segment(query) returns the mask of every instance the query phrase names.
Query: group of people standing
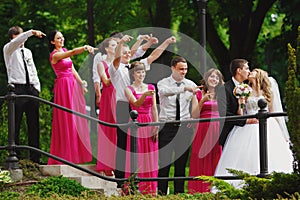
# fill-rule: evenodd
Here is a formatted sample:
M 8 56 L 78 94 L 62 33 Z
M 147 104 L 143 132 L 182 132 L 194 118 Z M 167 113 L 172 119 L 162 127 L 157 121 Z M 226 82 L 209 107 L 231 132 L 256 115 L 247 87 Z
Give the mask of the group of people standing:
M 174 164 L 174 177 L 182 177 L 186 175 L 185 169 L 190 155 L 190 165 L 189 176 L 212 175 L 228 175 L 227 168 L 231 168 L 245 171 L 251 174 L 257 174 L 259 170 L 258 123 L 257 119 L 238 120 L 221 122 L 217 121 L 203 122 L 197 124 L 183 123 L 182 120 L 205 118 L 217 118 L 221 116 L 243 115 L 256 113 L 258 109 L 257 103 L 260 98 L 266 98 L 269 112 L 282 111 L 278 89 L 276 82 L 260 69 L 249 70 L 248 61 L 241 59 L 234 59 L 230 65 L 232 79 L 224 84 L 221 72 L 217 69 L 210 69 L 204 74 L 200 86 L 185 77 L 188 70 L 188 63 L 183 57 L 177 56 L 171 60 L 171 75 L 157 82 L 157 86 L 145 83 L 146 71 L 150 70 L 150 66 L 165 50 L 168 46 L 176 42 L 174 35 L 165 40 L 146 57 L 141 58 L 152 44 L 158 44 L 158 39 L 151 35 L 140 35 L 134 45 L 130 48 L 126 43 L 132 40 L 131 36 L 114 33 L 100 44 L 99 51 L 94 57 L 93 74 L 96 102 L 99 107 L 99 120 L 114 124 L 128 123 L 130 110 L 138 110 L 138 123 L 165 122 L 164 126 L 143 126 L 138 129 L 137 155 L 138 177 L 168 177 L 171 165 Z M 54 87 L 54 103 L 81 113 L 85 114 L 85 104 L 84 95 L 87 91 L 86 81 L 82 80 L 75 68 L 70 57 L 86 52 L 94 54 L 96 48 L 87 45 L 70 50 L 64 49 L 64 37 L 60 31 L 54 30 L 48 34 L 50 55 L 49 60 L 56 76 Z M 74 163 L 84 163 L 92 161 L 92 150 L 87 120 L 59 109 L 53 107 L 52 135 L 51 140 L 50 153 Z M 17 94 L 29 94 L 38 96 L 40 87 L 35 66 L 29 49 L 24 48 L 24 42 L 32 35 L 39 37 L 46 36 L 43 32 L 35 30 L 24 32 L 20 27 L 14 26 L 9 31 L 10 42 L 4 46 L 4 55 L 8 77 L 8 82 L 15 85 Z M 130 130 L 120 127 L 116 128 L 102 125 L 98 126 L 98 150 L 96 170 L 103 175 L 124 178 L 130 176 L 130 158 L 133 154 L 130 150 Z M 268 133 L 269 171 L 292 172 L 292 154 L 289 148 L 289 139 L 284 121 L 280 117 L 268 119 Z M 18 135 L 23 112 L 27 115 L 29 135 L 28 140 L 33 147 L 39 147 L 38 102 L 16 100 L 16 139 Z M 160 194 L 164 195 L 168 193 L 168 180 L 138 182 L 140 192 L 144 194 Z M 248 80 L 253 90 L 251 96 L 247 98 L 236 98 L 233 93 L 234 87 Z M 210 184 L 197 180 L 188 181 L 188 193 L 210 192 Z M 184 180 L 174 180 L 174 193 L 184 193 Z M 32 161 L 39 162 L 39 155 L 31 151 Z M 47 164 L 59 164 L 62 163 L 50 158 Z M 124 182 L 117 182 L 119 188 L 125 188 Z M 157 93 L 159 100 L 159 109 L 157 105 Z M 27 65 L 30 71 L 28 79 L 28 75 Z M 242 108 L 242 104 L 246 104 L 246 108 Z M 24 60 L 23 50 L 26 56 Z M 34 110 L 29 109 L 35 106 Z

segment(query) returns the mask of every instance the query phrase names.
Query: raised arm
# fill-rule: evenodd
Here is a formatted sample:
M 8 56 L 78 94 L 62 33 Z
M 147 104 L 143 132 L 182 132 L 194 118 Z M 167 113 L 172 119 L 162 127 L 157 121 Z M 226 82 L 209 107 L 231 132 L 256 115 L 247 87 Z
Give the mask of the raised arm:
M 7 43 L 4 48 L 4 52 L 7 54 L 11 54 L 13 52 L 18 48 L 19 48 L 21 44 L 25 42 L 28 38 L 34 35 L 35 36 L 39 38 L 43 38 L 42 37 L 47 35 L 38 30 L 29 30 L 27 31 L 22 33 L 13 39 L 12 38 L 11 42 Z
M 143 51 L 147 51 L 150 47 L 151 45 L 156 44 L 158 43 L 158 39 L 151 34 L 150 34 L 149 38 L 146 43 L 142 45 L 142 49 Z
M 114 58 L 112 65 L 113 63 L 114 68 L 117 70 L 119 66 L 121 61 L 122 51 L 123 44 L 130 41 L 132 38 L 132 37 L 128 35 L 124 35 L 120 41 L 119 42 L 116 48 L 115 53 L 115 60 Z
M 60 52 L 58 51 L 54 54 L 53 55 L 51 62 L 53 64 L 55 64 L 60 60 L 76 55 L 83 53 L 84 51 L 88 51 L 90 53 L 94 54 L 94 51 L 98 49 L 96 48 L 95 48 L 89 45 L 83 45 L 85 46 L 75 48 L 71 50 L 69 50 L 65 52 Z
M 142 43 L 145 39 L 147 42 L 150 38 L 150 36 L 146 35 L 139 35 L 137 38 L 137 40 L 133 45 L 131 49 L 131 51 L 132 59 L 133 59 L 143 56 L 143 54 L 144 54 L 146 50 L 142 49 L 144 48 L 140 47 Z M 141 48 L 142 52 L 141 54 L 137 51 Z
M 147 58 L 148 63 L 149 65 L 153 62 L 158 58 L 160 57 L 158 56 L 162 56 L 161 55 L 170 44 L 175 43 L 176 43 L 176 38 L 173 36 L 172 36 L 167 39 L 159 46 L 154 50 L 152 52 Z

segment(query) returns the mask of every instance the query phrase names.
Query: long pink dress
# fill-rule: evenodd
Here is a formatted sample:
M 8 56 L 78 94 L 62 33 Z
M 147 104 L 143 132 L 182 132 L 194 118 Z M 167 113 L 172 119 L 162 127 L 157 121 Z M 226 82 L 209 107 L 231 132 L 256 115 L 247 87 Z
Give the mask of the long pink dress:
M 220 131 L 219 128 L 219 122 L 218 121 L 214 122 L 204 122 L 198 123 L 197 127 L 195 131 L 195 137 L 193 141 L 190 159 L 190 163 L 189 176 L 198 176 L 202 175 L 213 176 L 217 165 L 221 155 L 222 148 L 218 141 Z M 200 113 L 200 118 L 218 118 L 219 116 L 217 101 L 213 100 L 205 102 Z M 202 181 L 188 181 L 188 193 L 201 193 L 210 191 L 209 184 Z M 200 90 L 197 94 L 198 101 L 202 99 L 202 94 Z
M 92 156 L 88 124 L 87 120 L 80 117 L 59 109 L 53 107 L 52 134 L 50 148 L 50 153 L 57 156 L 74 163 L 82 163 L 92 161 Z M 52 65 L 54 71 L 56 76 L 54 87 L 54 103 L 58 104 L 62 106 L 84 114 L 86 113 L 85 106 L 85 100 L 81 86 L 77 82 L 72 72 L 72 61 L 69 57 L 61 60 L 57 63 Z M 60 164 L 62 163 L 50 158 L 49 157 L 48 164 Z M 56 51 L 53 51 L 50 55 L 50 61 L 53 55 Z M 63 51 L 67 51 L 64 47 Z
M 137 167 L 138 171 L 137 175 L 141 178 L 145 178 L 150 177 L 154 178 L 158 176 L 158 141 L 154 142 L 152 138 L 153 134 L 152 135 L 153 125 L 148 127 L 140 127 L 137 134 L 138 138 L 137 144 L 138 162 Z M 152 114 L 151 110 L 152 106 L 152 96 L 147 96 L 143 104 L 138 108 L 131 105 L 131 109 L 138 111 L 138 115 L 137 122 L 142 123 L 152 122 Z M 138 185 L 139 191 L 143 194 L 149 194 L 156 195 L 157 185 L 157 181 L 147 182 L 140 182 Z M 130 173 L 130 134 L 128 134 L 127 141 L 126 169 L 125 177 L 129 177 Z M 138 99 L 143 95 L 137 92 L 130 86 L 129 86 L 134 96 Z M 154 85 L 148 84 L 148 90 L 155 90 Z M 127 132 L 130 133 L 130 131 Z
M 97 161 L 96 170 L 101 171 L 107 170 L 110 171 L 114 170 L 115 168 L 116 146 L 117 140 L 116 128 L 111 127 L 102 125 L 99 125 L 98 136 L 98 156 Z M 116 124 L 116 115 L 115 117 L 116 109 L 116 95 L 114 87 L 111 83 L 108 87 L 107 85 L 103 84 L 102 93 L 100 104 L 98 109 L 100 109 L 99 120 L 106 122 Z M 105 68 L 105 72 L 108 78 L 110 77 L 108 71 L 108 67 L 107 63 L 103 61 L 103 64 Z

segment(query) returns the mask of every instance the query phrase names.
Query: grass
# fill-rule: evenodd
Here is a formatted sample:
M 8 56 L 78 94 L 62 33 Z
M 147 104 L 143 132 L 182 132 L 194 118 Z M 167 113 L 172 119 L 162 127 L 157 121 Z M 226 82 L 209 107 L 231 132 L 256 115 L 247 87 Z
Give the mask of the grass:
M 169 190 L 169 194 L 174 194 L 174 186 L 173 182 L 174 183 L 173 181 L 169 181 L 168 184 Z M 174 177 L 174 165 L 172 165 L 170 169 L 170 172 L 169 177 Z M 188 190 L 188 181 L 185 181 L 185 192 L 189 191 Z M 186 173 L 186 176 L 190 175 L 189 174 L 189 166 L 187 165 L 186 169 L 185 167 L 186 171 L 185 169 Z

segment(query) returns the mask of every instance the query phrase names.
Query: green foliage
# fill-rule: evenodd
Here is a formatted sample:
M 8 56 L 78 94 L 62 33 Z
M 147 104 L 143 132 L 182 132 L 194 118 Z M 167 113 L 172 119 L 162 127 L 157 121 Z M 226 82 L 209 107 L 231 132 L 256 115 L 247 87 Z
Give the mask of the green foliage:
M 20 198 L 20 194 L 18 192 L 4 191 L 0 193 L 0 199 L 5 200 L 19 200 Z
M 58 194 L 60 196 L 65 195 L 69 195 L 77 197 L 81 195 L 81 193 L 89 189 L 85 188 L 74 180 L 69 180 L 71 179 L 61 176 L 55 176 L 53 177 L 49 177 L 44 179 L 39 183 L 31 186 L 27 191 L 28 194 L 33 194 L 37 195 L 41 197 L 50 197 L 48 196 L 54 193 Z
M 39 166 L 38 164 L 33 162 L 29 160 L 19 160 L 19 166 L 21 170 L 22 168 L 23 176 L 23 180 L 27 180 L 25 179 L 32 180 L 40 180 L 40 171 Z
M 268 192 L 267 190 L 263 197 L 267 198 L 272 196 L 270 195 L 274 194 L 273 195 L 277 194 L 283 197 L 288 197 L 289 195 L 287 194 L 293 194 L 296 192 L 300 192 L 300 178 L 298 174 L 294 173 L 290 174 L 280 173 L 273 173 L 271 177 L 271 181 L 268 184 Z M 253 187 L 255 186 L 254 184 Z
M 190 194 L 182 193 L 177 195 L 178 199 L 184 199 L 197 200 L 201 199 L 202 200 L 206 200 L 217 199 L 215 194 L 209 193 L 202 193 Z M 174 195 L 173 197 L 172 195 L 170 199 L 174 199 Z M 162 199 L 164 199 L 163 197 Z M 175 199 L 177 199 L 176 197 Z
M 2 146 L 6 146 L 8 143 L 8 113 L 7 102 L 4 102 L 0 108 L 1 112 L 0 113 L 0 145 Z M 3 150 L 1 151 L 0 152 L 0 165 L 3 165 L 6 158 L 7 158 L 8 154 L 8 152 Z
M 139 194 L 138 185 L 138 181 L 136 181 L 137 173 L 133 173 L 129 178 L 128 176 L 128 181 L 124 182 L 124 192 L 129 195 L 132 195 Z
M 229 171 L 234 174 L 244 181 L 241 184 L 241 188 L 236 188 L 224 180 L 218 179 L 213 177 L 205 176 L 201 176 L 197 178 L 212 183 L 212 186 L 216 188 L 217 195 L 221 198 L 238 199 L 267 199 L 286 198 L 290 198 L 300 192 L 300 178 L 298 174 L 294 173 L 290 174 L 280 173 L 273 173 L 269 176 L 265 178 L 256 177 L 243 172 L 234 170 Z
M 49 152 L 50 146 L 51 131 L 52 113 L 52 107 L 43 103 L 40 103 L 40 110 L 39 108 L 40 116 L 40 149 L 44 151 Z M 5 147 L 8 143 L 8 110 L 7 103 L 5 100 L 1 107 L 0 118 L 0 145 Z M 27 132 L 26 117 L 24 114 L 23 118 L 20 131 L 20 145 L 24 145 L 28 144 L 27 139 Z M 41 92 L 40 94 L 40 98 L 50 101 L 52 99 L 52 95 L 48 89 L 44 88 Z M 0 151 L 0 165 L 3 165 L 5 160 L 8 155 L 7 151 Z M 29 157 L 28 156 L 28 152 L 24 151 L 22 151 L 20 157 L 21 159 Z M 46 163 L 47 162 L 47 158 L 46 157 L 42 157 L 42 162 Z
M 242 197 L 242 195 L 243 197 L 245 192 L 246 191 L 237 189 L 232 185 L 223 180 L 215 178 L 216 177 L 206 176 L 199 176 L 198 179 L 200 179 L 204 181 L 212 183 L 212 187 L 218 188 L 216 189 L 220 192 L 218 192 L 218 196 L 223 199 L 224 198 L 237 199 Z
M 280 173 L 273 173 L 268 177 L 264 178 L 260 178 L 255 176 L 250 176 L 246 178 L 244 178 L 245 182 L 245 187 L 242 188 L 245 190 L 245 196 L 248 197 L 255 199 L 273 199 L 278 197 L 278 196 L 286 198 L 288 198 L 293 194 L 300 191 L 299 177 L 298 175 L 294 173 L 290 174 Z
M 40 122 L 40 149 L 47 152 L 50 152 L 51 131 L 52 127 L 52 107 L 46 104 L 42 103 L 40 103 L 40 109 L 39 107 L 40 113 L 40 118 L 39 116 Z M 52 101 L 53 95 L 48 88 L 44 88 L 41 90 L 40 97 L 41 98 L 48 101 Z M 47 157 L 42 156 L 41 160 L 43 163 L 47 163 Z
M 47 34 L 54 29 L 62 31 L 65 37 L 65 48 L 70 49 L 89 43 L 96 46 L 113 31 L 126 31 L 134 28 L 155 26 L 169 28 L 184 33 L 200 42 L 199 12 L 201 11 L 196 0 L 189 1 L 181 0 L 152 1 L 148 0 L 138 1 L 115 1 L 104 1 L 62 0 L 58 1 L 18 0 L 2 0 L 0 7 L 0 34 L 4 39 L 0 41 L 2 48 L 8 40 L 7 33 L 8 28 L 14 25 L 21 25 L 25 30 L 32 29 L 40 29 Z M 264 0 L 246 1 L 238 0 L 229 0 L 223 1 L 209 0 L 206 8 L 207 18 L 207 51 L 224 73 L 229 74 L 228 68 L 230 60 L 234 57 L 243 56 L 250 60 L 253 66 L 258 66 L 264 69 L 272 66 L 272 76 L 276 77 L 282 92 L 286 78 L 283 67 L 286 63 L 285 45 L 293 36 L 281 32 L 281 25 L 285 23 L 294 30 L 295 24 L 299 24 L 299 14 L 295 11 L 299 3 L 295 0 L 284 1 Z M 49 61 L 49 55 L 47 38 L 40 39 L 34 37 L 27 39 L 26 46 L 32 50 L 35 62 L 43 89 L 48 88 L 51 92 L 55 76 Z M 5 86 L 7 83 L 6 70 L 4 62 L 0 62 L 0 85 Z M 75 68 L 80 69 L 87 53 L 72 57 Z M 198 72 L 192 69 L 188 76 L 193 80 L 199 79 Z M 158 9 L 169 5 L 170 9 L 160 13 Z M 271 13 L 279 16 L 275 22 L 271 20 Z M 93 12 L 87 12 L 87 3 L 91 4 Z M 0 94 L 5 94 L 6 88 L 0 86 Z M 230 23 L 238 25 L 232 29 Z M 189 48 L 189 54 L 196 51 Z M 87 71 L 90 79 L 90 65 Z M 74 2 L 81 6 L 73 7 Z M 3 60 L 3 54 L 0 54 L 0 59 Z M 240 54 L 248 49 L 246 53 Z M 92 26 L 92 30 L 87 29 Z M 243 29 L 243 34 L 239 33 Z
M 2 191 L 5 186 L 6 184 L 7 186 L 7 184 L 12 182 L 12 179 L 11 179 L 9 171 L 5 170 L 1 170 L 0 168 L 0 191 Z
M 289 63 L 288 70 L 288 79 L 286 83 L 286 95 L 287 109 L 287 113 L 289 118 L 288 125 L 289 132 L 292 144 L 293 144 L 292 149 L 294 153 L 294 156 L 296 160 L 295 163 L 295 167 L 297 172 L 300 173 L 300 170 L 298 164 L 300 160 L 300 114 L 299 116 L 300 110 L 299 104 L 300 102 L 300 91 L 299 82 L 297 79 L 297 66 L 300 65 L 299 61 L 300 57 L 300 26 L 298 29 L 298 34 L 296 51 L 291 45 L 292 44 L 288 44 L 288 53 L 289 57 L 288 62 Z

